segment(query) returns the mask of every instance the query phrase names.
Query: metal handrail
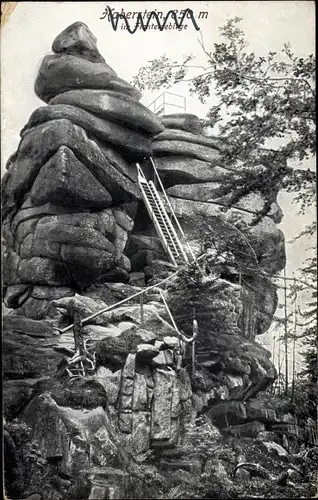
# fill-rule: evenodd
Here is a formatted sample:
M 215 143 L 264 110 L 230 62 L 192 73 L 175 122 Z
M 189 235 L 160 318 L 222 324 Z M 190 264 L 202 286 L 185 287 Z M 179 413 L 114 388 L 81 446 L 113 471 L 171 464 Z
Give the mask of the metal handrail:
M 154 285 L 152 285 L 116 303 L 100 310 L 83 319 L 82 321 L 82 325 L 93 319 L 101 314 L 108 312 L 113 309 L 118 307 L 118 306 L 122 305 L 130 300 L 151 290 L 163 284 L 175 276 L 181 271 L 179 269 L 160 282 Z M 61 334 L 65 333 L 73 328 L 73 323 L 65 328 L 59 330 Z
M 198 332 L 196 331 L 191 338 L 188 338 L 180 332 L 175 322 L 169 307 L 167 303 L 163 294 L 162 290 L 159 290 L 160 295 L 163 301 L 171 321 L 175 330 L 178 335 L 184 342 L 189 344 L 193 342 L 195 342 L 194 341 L 198 334 Z
M 179 269 L 158 283 L 150 286 L 136 293 L 131 296 L 121 300 L 115 304 L 106 307 L 94 313 L 87 317 L 82 320 L 82 325 L 93 319 L 101 314 L 105 313 L 123 304 L 136 297 L 148 292 L 153 289 L 162 285 L 171 279 L 179 274 L 182 268 Z M 63 329 L 59 330 L 61 334 L 66 332 L 73 328 L 73 323 Z M 206 256 L 206 252 L 196 259 L 197 262 L 201 260 L 202 258 Z
M 186 97 L 182 95 L 171 92 L 165 91 L 152 101 L 147 107 L 149 108 L 153 105 L 160 99 L 162 98 L 163 104 L 164 105 L 166 104 L 181 108 L 183 108 L 185 112 L 186 110 Z M 184 104 L 182 105 L 174 105 L 169 103 L 165 100 L 165 96 L 168 96 L 166 95 L 171 95 L 182 98 Z M 156 112 L 156 111 L 154 108 L 154 112 Z

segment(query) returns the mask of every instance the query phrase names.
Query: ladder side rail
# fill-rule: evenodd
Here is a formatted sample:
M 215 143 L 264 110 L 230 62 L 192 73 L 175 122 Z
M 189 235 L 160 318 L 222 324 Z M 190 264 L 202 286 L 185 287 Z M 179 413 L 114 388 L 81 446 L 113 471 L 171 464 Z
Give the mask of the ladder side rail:
M 185 252 L 179 237 L 173 225 L 158 193 L 155 187 L 151 181 L 150 181 L 153 197 L 156 201 L 157 205 L 160 209 L 161 217 L 169 233 L 169 238 L 179 255 L 181 254 L 185 262 L 189 262 L 187 254 Z
M 188 262 L 188 258 L 177 235 L 172 223 L 161 200 L 156 188 L 152 181 L 148 182 L 145 176 L 139 163 L 136 163 L 137 167 L 139 186 L 142 190 L 142 184 L 146 184 L 150 190 L 153 201 L 155 204 L 157 209 L 161 215 L 161 219 L 170 237 L 170 240 L 178 256 L 179 256 L 181 251 L 182 255 L 186 262 Z M 142 193 L 147 207 L 147 210 L 150 204 L 147 195 L 143 189 Z M 173 234 L 176 239 L 179 248 L 177 248 L 172 237 L 171 239 L 169 228 L 173 233 Z M 163 236 L 166 242 L 166 239 L 164 235 Z M 157 218 L 154 213 L 155 218 Z M 157 204 L 160 203 L 160 206 Z M 152 206 L 151 211 L 152 213 Z
M 139 163 L 136 163 L 138 176 L 138 181 L 140 182 L 147 183 L 146 177 L 145 176 L 143 172 Z
M 150 203 L 149 202 L 147 195 L 142 186 L 141 182 L 139 185 L 149 214 L 153 222 L 163 244 L 172 262 L 176 267 L 177 265 L 176 260 L 175 260 L 165 236 L 163 233 L 157 218 L 153 211 L 153 210 Z M 157 202 L 156 205 L 157 207 Z
M 158 195 L 154 185 L 151 180 L 148 184 L 151 192 L 152 198 L 156 206 L 156 207 L 160 214 L 160 218 L 166 229 L 169 235 L 169 238 L 172 245 L 178 256 L 180 256 L 180 250 L 183 256 L 184 252 L 181 243 L 180 244 L 179 239 L 173 227 L 165 209 Z M 171 236 L 171 232 L 173 233 L 176 239 L 178 245 L 177 247 L 175 242 Z M 186 254 L 185 259 L 187 260 Z
M 152 181 L 150 181 L 149 184 L 153 193 L 153 196 L 156 201 L 157 205 L 160 207 L 160 211 L 164 214 L 164 217 L 166 221 L 166 225 L 168 224 L 170 230 L 176 240 L 178 244 L 179 250 L 178 248 L 178 253 L 182 252 L 181 253 L 185 261 L 188 262 L 188 258 L 185 252 L 181 242 L 169 217 L 164 206 L 160 197 Z M 170 238 L 173 243 L 174 247 L 175 245 L 173 238 Z
M 157 202 L 146 178 L 139 164 L 140 163 L 136 163 L 138 174 L 138 180 L 139 184 L 146 207 L 150 216 L 153 221 L 158 234 L 166 250 L 174 265 L 178 265 L 177 264 L 169 246 L 169 243 L 166 238 L 162 231 L 158 218 L 153 211 L 151 204 L 148 199 L 148 196 L 144 189 L 142 185 L 145 184 L 149 188 L 152 200 L 160 214 L 160 218 L 166 229 L 169 235 L 170 235 L 169 231 L 165 222 L 164 218 L 161 213 L 162 212 Z M 179 257 L 180 253 L 170 236 L 171 241 L 176 253 Z
M 152 158 L 150 156 L 150 160 L 154 169 L 156 177 L 159 183 L 159 184 L 164 196 L 164 198 L 169 208 L 177 226 L 182 236 L 185 238 L 186 244 L 190 252 L 193 259 L 194 260 L 195 260 L 195 256 L 193 251 L 186 239 L 185 233 L 184 232 L 174 211 L 170 201 L 167 195 L 163 185 L 158 171 Z

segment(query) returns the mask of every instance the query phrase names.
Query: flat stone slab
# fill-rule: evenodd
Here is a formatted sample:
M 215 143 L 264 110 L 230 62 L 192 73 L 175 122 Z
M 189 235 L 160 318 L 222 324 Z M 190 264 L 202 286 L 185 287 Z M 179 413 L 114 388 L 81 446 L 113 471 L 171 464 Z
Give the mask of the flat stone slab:
M 167 156 L 169 155 L 156 158 L 156 166 L 163 181 L 165 186 L 169 187 L 174 185 L 211 182 L 221 182 L 228 177 L 233 175 L 233 172 L 220 166 L 213 166 L 208 162 L 188 156 Z
M 154 142 L 153 147 L 154 155 L 157 156 L 184 156 L 196 158 L 199 160 L 205 161 L 211 163 L 212 166 L 222 166 L 222 155 L 218 149 L 209 147 L 205 145 L 198 144 L 187 142 L 183 140 L 161 140 L 163 141 Z
M 136 100 L 129 96 L 121 93 L 103 90 L 98 90 L 82 89 L 65 92 L 57 96 L 50 101 L 50 104 L 70 104 L 94 113 L 107 120 L 124 125 L 133 130 L 141 130 L 150 136 L 154 136 L 163 131 L 163 126 L 160 119 L 147 108 Z
M 214 138 L 203 135 L 199 135 L 189 132 L 178 130 L 166 128 L 164 131 L 159 134 L 154 138 L 154 142 L 165 140 L 182 140 L 186 142 L 190 142 L 191 143 L 204 145 L 210 147 L 215 148 L 221 151 L 224 149 L 224 145 L 222 148 L 222 142 L 221 138 Z
M 196 134 L 201 135 L 203 132 L 203 127 L 199 119 L 196 115 L 187 113 L 178 113 L 174 114 L 165 115 L 161 118 L 163 123 L 166 128 L 170 128 L 182 130 Z
M 53 327 L 48 322 L 44 321 L 33 320 L 22 316 L 7 315 L 3 317 L 3 331 L 9 330 L 34 337 L 47 337 L 53 335 Z
M 111 145 L 124 154 L 131 160 L 150 156 L 152 152 L 151 139 L 143 134 L 117 123 L 102 118 L 90 112 L 75 106 L 64 104 L 56 104 L 36 109 L 32 114 L 28 123 L 21 133 L 22 137 L 26 131 L 43 123 L 49 121 L 61 119 L 69 119 L 73 123 L 92 133 L 98 138 L 106 143 Z M 126 174 L 130 174 L 127 163 L 123 170 L 122 166 L 125 162 L 121 161 L 121 165 L 115 160 L 115 166 Z M 109 161 L 114 161 L 114 159 L 105 157 Z

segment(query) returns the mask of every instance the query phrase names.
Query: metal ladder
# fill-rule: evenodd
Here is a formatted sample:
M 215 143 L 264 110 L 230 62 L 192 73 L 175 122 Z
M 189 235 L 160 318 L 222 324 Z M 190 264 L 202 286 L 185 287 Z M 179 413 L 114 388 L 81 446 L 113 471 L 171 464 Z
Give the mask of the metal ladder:
M 170 219 L 159 194 L 153 182 L 147 180 L 139 164 L 137 162 L 138 182 L 142 195 L 144 201 L 150 217 L 154 224 L 157 233 L 162 243 L 172 262 L 176 266 L 185 262 L 189 262 L 188 257 Z

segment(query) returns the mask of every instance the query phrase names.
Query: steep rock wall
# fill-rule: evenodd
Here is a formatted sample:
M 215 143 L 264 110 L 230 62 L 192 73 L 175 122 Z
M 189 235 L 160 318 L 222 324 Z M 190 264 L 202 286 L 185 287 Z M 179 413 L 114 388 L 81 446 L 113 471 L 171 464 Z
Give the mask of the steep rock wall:
M 136 182 L 135 162 L 152 154 L 151 138 L 164 129 L 158 118 L 139 102 L 141 95 L 133 86 L 118 77 L 115 71 L 108 66 L 98 51 L 95 38 L 83 23 L 74 23 L 54 40 L 52 47 L 54 54 L 45 56 L 36 77 L 35 90 L 37 96 L 49 105 L 36 109 L 22 131 L 18 150 L 9 160 L 3 186 L 4 237 L 7 245 L 4 254 L 4 268 L 5 302 L 7 306 L 16 308 L 23 305 L 22 313 L 35 319 L 46 318 L 50 304 L 43 304 L 45 292 L 48 299 L 62 287 L 61 295 L 67 294 L 69 288 L 78 291 L 97 281 L 128 281 L 131 264 L 125 252 L 126 243 L 134 221 L 136 204 L 140 197 Z M 35 312 L 40 286 L 42 295 L 41 311 Z

